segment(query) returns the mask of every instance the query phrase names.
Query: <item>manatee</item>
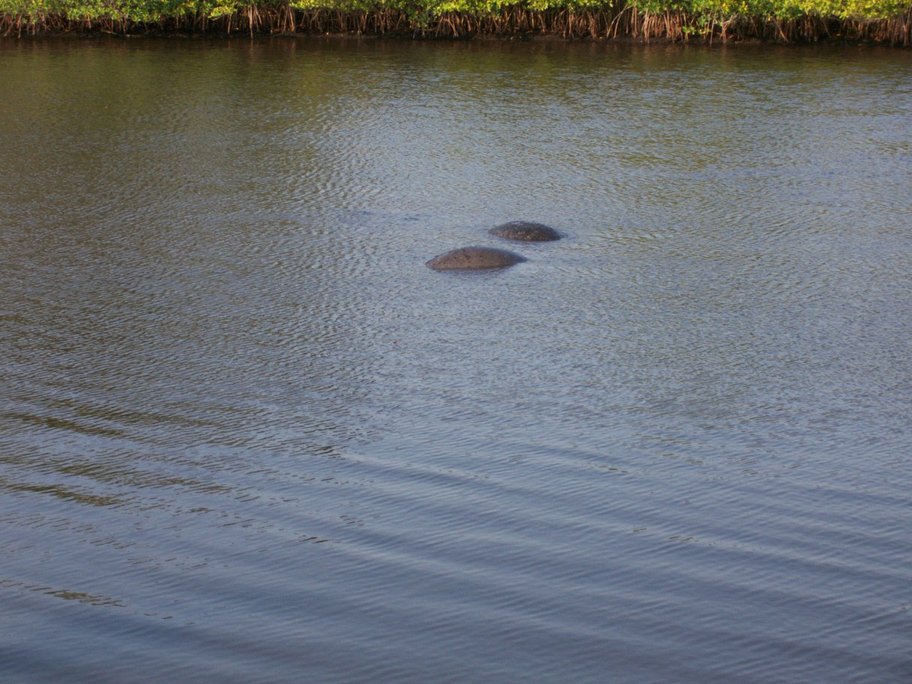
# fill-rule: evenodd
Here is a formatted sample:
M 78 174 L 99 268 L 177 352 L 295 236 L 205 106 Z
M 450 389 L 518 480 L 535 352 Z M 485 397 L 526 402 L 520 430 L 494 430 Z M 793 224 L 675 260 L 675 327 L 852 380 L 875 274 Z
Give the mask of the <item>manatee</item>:
M 543 224 L 531 222 L 517 221 L 502 224 L 490 229 L 490 233 L 496 236 L 510 240 L 523 241 L 552 241 L 560 239 L 560 234 L 552 228 Z
M 527 260 L 523 257 L 509 251 L 495 248 L 476 246 L 468 246 L 447 252 L 432 259 L 425 264 L 430 268 L 436 270 L 477 270 L 492 269 L 508 267 Z

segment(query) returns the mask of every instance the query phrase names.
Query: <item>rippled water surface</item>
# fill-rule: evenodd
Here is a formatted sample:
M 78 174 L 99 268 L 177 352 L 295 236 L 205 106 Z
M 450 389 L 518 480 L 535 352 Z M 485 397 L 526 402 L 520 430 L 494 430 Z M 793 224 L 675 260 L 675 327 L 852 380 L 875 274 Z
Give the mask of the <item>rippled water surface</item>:
M 905 50 L 639 47 L 491 42 L 468 44 L 278 39 L 271 41 L 0 42 L 0 679 L 5 682 L 912 682 L 912 54 Z M 423 262 L 447 249 L 472 244 L 511 247 L 529 260 L 501 273 L 434 273 Z M 515 218 L 550 223 L 566 236 L 560 242 L 510 246 L 485 231 Z

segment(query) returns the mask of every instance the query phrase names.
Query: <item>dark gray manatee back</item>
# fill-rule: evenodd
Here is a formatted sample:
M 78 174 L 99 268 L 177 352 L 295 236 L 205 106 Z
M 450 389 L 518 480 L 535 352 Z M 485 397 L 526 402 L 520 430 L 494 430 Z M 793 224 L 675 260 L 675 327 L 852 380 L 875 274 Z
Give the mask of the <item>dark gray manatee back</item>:
M 521 241 L 551 241 L 560 239 L 560 234 L 552 228 L 543 224 L 531 222 L 517 221 L 502 224 L 490 229 L 490 233 L 496 236 L 507 239 Z
M 456 249 L 440 255 L 425 263 L 428 267 L 435 270 L 477 270 L 492 269 L 508 267 L 527 260 L 524 257 L 506 250 L 487 247 L 470 246 Z

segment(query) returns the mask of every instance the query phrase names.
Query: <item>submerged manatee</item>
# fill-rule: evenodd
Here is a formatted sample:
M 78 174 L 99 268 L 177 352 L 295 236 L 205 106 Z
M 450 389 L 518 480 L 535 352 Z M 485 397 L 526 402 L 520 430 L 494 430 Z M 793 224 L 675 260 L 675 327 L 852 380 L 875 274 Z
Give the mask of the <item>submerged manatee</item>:
M 436 270 L 482 270 L 508 267 L 527 260 L 520 255 L 501 249 L 476 246 L 470 246 L 453 250 L 436 257 L 425 263 L 430 268 Z
M 517 221 L 502 224 L 490 229 L 490 233 L 496 236 L 507 239 L 521 241 L 551 241 L 560 239 L 560 234 L 552 228 L 543 224 L 531 222 Z

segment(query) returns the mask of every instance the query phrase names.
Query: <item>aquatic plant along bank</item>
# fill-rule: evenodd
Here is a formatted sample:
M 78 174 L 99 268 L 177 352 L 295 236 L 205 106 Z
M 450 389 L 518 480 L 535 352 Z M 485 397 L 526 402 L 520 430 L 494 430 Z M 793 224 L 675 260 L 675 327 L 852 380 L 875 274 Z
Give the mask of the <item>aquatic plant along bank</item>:
M 570 39 L 629 39 L 643 42 L 660 41 L 712 43 L 716 41 L 755 40 L 784 43 L 830 41 L 874 42 L 902 46 L 912 45 L 912 3 L 906 0 L 525 0 L 519 3 L 495 0 L 265 0 L 253 3 L 243 0 L 0 0 L 0 35 L 22 36 L 66 32 L 103 32 L 121 34 L 156 32 L 280 34 L 303 33 L 343 33 L 461 39 L 485 35 L 512 37 L 555 36 Z

